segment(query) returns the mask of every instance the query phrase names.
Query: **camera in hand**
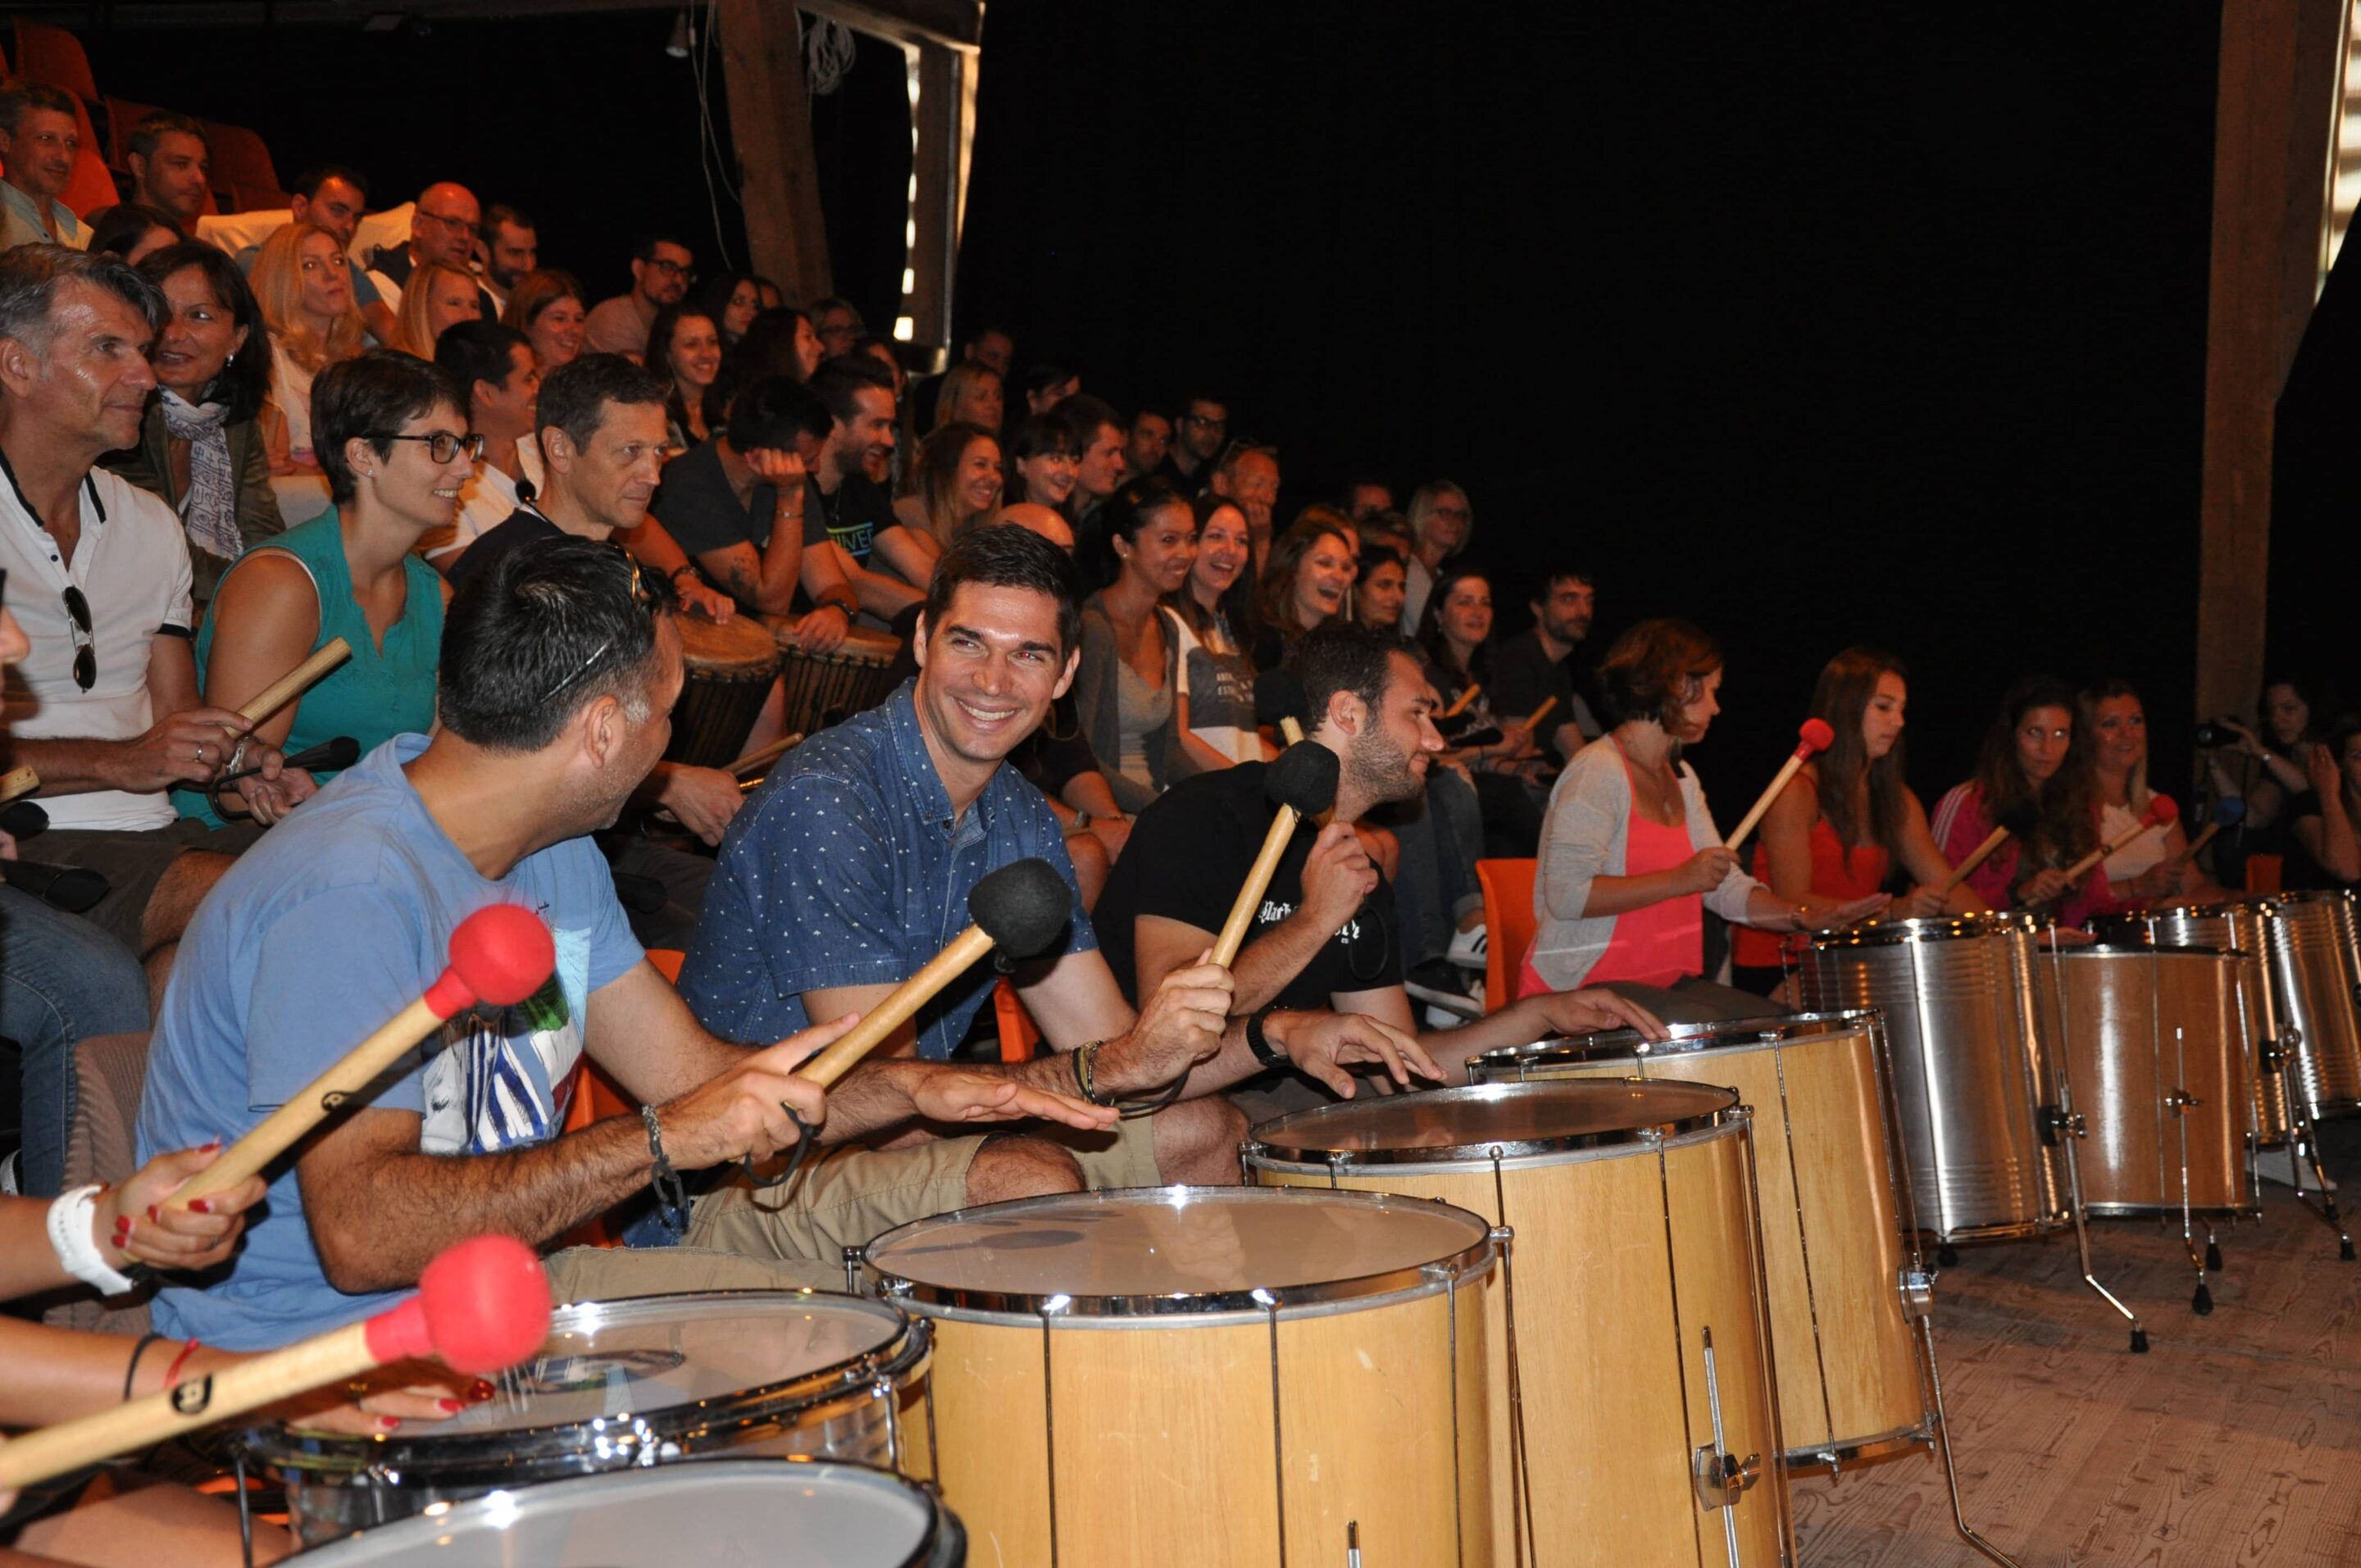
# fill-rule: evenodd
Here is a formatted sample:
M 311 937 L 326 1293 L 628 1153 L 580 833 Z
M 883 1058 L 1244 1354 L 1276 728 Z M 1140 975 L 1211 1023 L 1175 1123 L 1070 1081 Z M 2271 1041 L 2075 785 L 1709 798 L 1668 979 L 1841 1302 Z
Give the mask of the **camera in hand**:
M 2204 750 L 2232 748 L 2240 744 L 2240 737 L 2228 727 L 2228 720 L 2202 720 L 2195 727 L 2194 735 L 2196 746 Z

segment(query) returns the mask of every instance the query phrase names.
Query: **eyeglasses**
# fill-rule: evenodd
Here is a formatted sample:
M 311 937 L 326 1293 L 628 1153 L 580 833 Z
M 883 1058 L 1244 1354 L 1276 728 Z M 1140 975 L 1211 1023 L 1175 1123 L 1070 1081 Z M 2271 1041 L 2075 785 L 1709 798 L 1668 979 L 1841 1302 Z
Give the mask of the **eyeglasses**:
M 70 585 L 62 590 L 61 598 L 77 643 L 71 674 L 79 689 L 87 693 L 94 685 L 96 674 L 92 618 L 87 600 L 79 587 Z
M 478 222 L 434 213 L 421 208 L 417 210 L 418 215 L 429 218 L 453 231 L 472 236 L 480 233 L 480 226 Z
M 1227 430 L 1227 417 L 1213 418 L 1188 413 L 1182 416 L 1182 422 L 1203 428 L 1218 431 Z
M 447 464 L 463 449 L 471 461 L 480 459 L 486 445 L 486 437 L 480 433 L 457 434 L 447 432 L 436 432 L 429 434 L 377 433 L 367 437 L 372 440 L 420 442 L 427 444 L 432 460 L 438 465 Z
M 662 604 L 657 593 L 642 573 L 639 562 L 619 545 L 610 545 L 628 565 L 631 573 L 631 593 L 633 604 L 652 623 Z M 546 704 L 567 687 L 579 680 L 602 660 L 613 646 L 613 639 L 609 638 L 599 645 L 593 652 L 551 686 L 537 700 L 535 706 Z
M 693 281 L 695 278 L 693 264 L 684 264 L 664 258 L 652 258 L 643 264 L 654 270 L 669 275 L 680 277 Z

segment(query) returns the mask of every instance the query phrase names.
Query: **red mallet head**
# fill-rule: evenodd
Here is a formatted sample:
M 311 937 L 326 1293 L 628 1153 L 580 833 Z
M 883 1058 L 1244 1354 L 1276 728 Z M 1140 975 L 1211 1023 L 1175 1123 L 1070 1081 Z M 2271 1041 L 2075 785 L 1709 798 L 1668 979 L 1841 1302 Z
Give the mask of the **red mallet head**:
M 545 982 L 555 969 L 554 942 L 542 918 L 519 905 L 490 905 L 466 918 L 453 932 L 448 946 L 448 967 L 423 996 L 438 1016 L 447 1018 L 479 1001 L 503 1007 L 525 1001 Z
M 1799 742 L 1796 756 L 1807 758 L 1816 753 L 1825 751 L 1833 743 L 1834 734 L 1832 728 L 1827 721 L 1816 717 L 1806 719 L 1799 728 Z
M 2171 797 L 2158 794 L 2153 795 L 2143 815 L 2142 821 L 2144 825 L 2158 826 L 2168 826 L 2179 819 L 2179 808 Z
M 436 1256 L 423 1272 L 419 1294 L 367 1322 L 368 1350 L 381 1364 L 433 1355 L 457 1371 L 479 1376 L 513 1366 L 532 1355 L 546 1339 L 552 1310 L 551 1292 L 542 1263 L 531 1249 L 510 1236 L 484 1235 L 459 1242 Z

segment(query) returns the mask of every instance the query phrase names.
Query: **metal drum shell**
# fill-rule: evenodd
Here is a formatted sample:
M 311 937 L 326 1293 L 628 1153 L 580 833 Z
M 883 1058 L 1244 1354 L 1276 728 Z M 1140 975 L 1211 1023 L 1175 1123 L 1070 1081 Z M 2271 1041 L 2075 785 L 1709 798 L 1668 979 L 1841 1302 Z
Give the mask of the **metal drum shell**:
M 727 1290 L 572 1303 L 557 1307 L 542 1357 L 503 1376 L 494 1402 L 460 1418 L 463 1421 L 523 1399 L 517 1383 L 548 1365 L 598 1361 L 625 1366 L 633 1357 L 675 1355 L 693 1325 L 776 1315 L 784 1327 L 804 1313 L 873 1325 L 874 1347 L 829 1365 L 747 1380 L 732 1390 L 606 1416 L 441 1431 L 428 1426 L 398 1438 L 353 1437 L 277 1427 L 250 1429 L 236 1440 L 248 1465 L 284 1486 L 295 1533 L 308 1545 L 508 1488 L 716 1456 L 812 1457 L 906 1468 L 912 1461 L 901 1406 L 921 1388 L 928 1371 L 932 1332 L 928 1323 L 866 1298 L 815 1291 Z
M 2058 1154 L 2043 1135 L 2044 1109 L 2058 1103 L 2031 979 L 2037 922 L 2019 911 L 1875 923 L 1817 938 L 1800 976 L 1806 1005 L 1820 1013 L 1875 1009 L 1883 1013 L 1891 1049 L 1892 1091 L 1916 1224 L 1941 1242 L 2019 1238 L 2048 1233 L 2068 1223 L 2068 1210 Z
M 1359 1135 L 1323 1141 L 1321 1130 L 1352 1121 L 1359 1101 L 1261 1124 L 1242 1153 L 1251 1179 L 1267 1184 L 1399 1192 L 1492 1212 L 1515 1232 L 1504 1266 L 1487 1282 L 1498 1562 L 1524 1536 L 1512 1493 L 1509 1296 L 1513 1287 L 1517 1359 L 1526 1448 L 1539 1482 L 1528 1502 L 1539 1563 L 1598 1564 L 1722 1564 L 1726 1560 L 1724 1510 L 1701 1508 L 1688 1468 L 1691 1453 L 1712 1440 L 1698 1330 L 1712 1329 L 1730 1451 L 1760 1457 L 1761 1479 L 1736 1505 L 1741 1563 L 1784 1565 L 1794 1559 L 1755 1203 L 1752 1119 L 1728 1091 L 1688 1082 L 1490 1084 L 1401 1097 L 1472 1119 L 1467 1135 L 1438 1135 L 1433 1147 L 1368 1147 Z M 1627 1125 L 1562 1137 L 1484 1138 L 1475 1119 L 1491 1102 L 1615 1090 L 1634 1105 Z M 1681 1106 L 1655 1114 L 1638 1104 L 1653 1090 L 1689 1091 Z M 1358 1113 L 1386 1115 L 1373 1102 Z
M 2242 965 L 2255 1137 L 2261 1147 L 2284 1146 L 2294 1130 L 2273 978 L 2264 957 L 2267 948 L 2261 914 L 2256 906 L 2182 900 L 2094 916 L 2088 928 L 2104 945 L 2209 949 L 2231 957 Z
M 1572 1078 L 1680 1079 L 1728 1087 L 1752 1108 L 1765 1266 L 1789 1467 L 1854 1464 L 1923 1451 L 1935 1436 L 1913 1322 L 1900 1283 L 1915 1261 L 1905 1243 L 1895 1152 L 1889 1138 L 1882 1023 L 1874 1013 L 1850 1013 L 1671 1026 L 1669 1040 L 1650 1043 L 1626 1029 L 1489 1051 L 1467 1064 L 1472 1082 L 1506 1082 Z
M 2209 948 L 2104 945 L 2043 954 L 2035 970 L 2045 1008 L 2058 1020 L 2053 1044 L 2087 1135 L 2076 1146 L 2079 1175 L 2087 1212 L 2103 1217 L 2180 1212 L 2185 1199 L 2191 1212 L 2224 1216 L 2259 1211 L 2248 1170 L 2253 1109 L 2242 970 L 2251 968 L 2241 956 Z
M 1243 1188 L 1168 1188 L 1078 1193 L 980 1206 L 900 1226 L 869 1243 L 862 1269 L 867 1287 L 930 1321 L 937 1338 L 932 1398 L 937 1480 L 984 1563 L 1258 1568 L 1279 1561 L 1343 1563 L 1352 1525 L 1367 1568 L 1493 1563 L 1490 1454 L 1477 1437 L 1488 1424 L 1485 1320 L 1475 1292 L 1497 1272 L 1489 1226 L 1476 1213 L 1378 1194 L 1284 1194 Z M 1059 1287 L 1056 1245 L 1118 1254 L 1093 1217 L 1127 1205 L 1202 1210 L 1245 1202 L 1266 1212 L 1250 1223 L 1285 1223 L 1281 1209 L 1366 1230 L 1392 1215 L 1431 1228 L 1446 1223 L 1462 1239 L 1415 1265 L 1283 1285 L 1089 1294 Z M 964 1262 L 977 1255 L 963 1228 L 1036 1222 L 1062 1234 L 1038 1241 L 1038 1288 L 960 1282 Z
M 2353 896 L 2342 892 L 2299 892 L 2239 902 L 2253 905 L 2260 915 L 2284 1046 L 2288 1035 L 2298 1040 L 2290 1054 L 2294 1090 L 2302 1097 L 2314 1120 L 2361 1115 L 2361 1005 L 2356 1005 L 2356 985 L 2361 980 L 2361 949 L 2356 949 Z

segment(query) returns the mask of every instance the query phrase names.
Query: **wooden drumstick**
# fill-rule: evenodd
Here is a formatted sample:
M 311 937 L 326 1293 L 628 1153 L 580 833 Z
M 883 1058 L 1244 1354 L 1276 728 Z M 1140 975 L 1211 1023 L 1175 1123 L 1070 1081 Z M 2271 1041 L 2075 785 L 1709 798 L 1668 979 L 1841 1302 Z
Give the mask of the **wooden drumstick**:
M 252 725 L 260 725 L 351 656 L 351 647 L 345 638 L 337 635 L 237 710 Z
M 1558 704 L 1560 699 L 1556 695 L 1551 695 L 1522 721 L 1523 727 L 1530 730 L 1534 729 Z
M 1939 895 L 1948 895 L 1989 858 L 2011 837 L 2011 830 L 2005 827 L 1997 827 L 1958 865 L 1933 890 Z
M 2189 864 L 2210 841 L 2225 828 L 2242 822 L 2245 815 L 2244 803 L 2235 797 L 2227 797 L 2218 802 L 2214 810 L 2214 818 L 2171 862 L 2175 867 Z
M 1724 847 L 1734 852 L 1803 765 L 1815 753 L 1827 748 L 1834 740 L 1833 730 L 1826 721 L 1813 717 L 1799 727 L 1799 744 L 1737 827 L 1724 840 Z
M 1335 753 L 1314 742 L 1299 741 L 1289 746 L 1265 772 L 1265 794 L 1279 807 L 1263 843 L 1216 940 L 1211 961 L 1226 968 L 1232 965 L 1301 817 L 1315 817 L 1334 806 L 1339 781 L 1339 763 Z
M 29 766 L 20 766 L 0 775 L 0 804 L 14 800 L 38 788 L 41 782 L 37 771 Z
M 789 735 L 740 757 L 727 766 L 726 771 L 733 774 L 742 775 L 751 770 L 764 767 L 783 755 L 805 738 L 799 733 Z
M 1030 958 L 1046 948 L 1066 927 L 1071 915 L 1072 889 L 1048 860 L 1030 858 L 1011 862 L 981 878 L 967 896 L 972 923 L 870 1011 L 851 1031 L 796 1067 L 796 1075 L 822 1085 L 834 1082 L 913 1015 L 921 1006 L 996 946 L 1015 959 Z
M 1447 719 L 1456 718 L 1466 708 L 1483 690 L 1481 684 L 1470 684 L 1443 713 L 1441 717 Z
M 2069 883 L 2076 883 L 2103 861 L 2117 853 L 2147 833 L 2168 826 L 2178 818 L 2178 807 L 2169 796 L 2159 795 L 2153 796 L 2139 824 L 2130 832 L 2114 843 L 2103 843 L 2068 867 L 2064 874 Z
M 442 1022 L 481 1001 L 507 1007 L 533 995 L 554 970 L 556 955 L 548 929 L 538 916 L 518 905 L 494 905 L 472 914 L 454 930 L 448 947 L 449 966 L 424 992 L 225 1150 L 219 1158 L 178 1189 L 166 1201 L 176 1209 L 256 1174 L 375 1080 Z
M 419 1293 L 380 1314 L 183 1381 L 172 1388 L 28 1433 L 0 1447 L 0 1487 L 21 1488 L 125 1453 L 137 1450 L 397 1362 L 434 1356 L 461 1374 L 481 1376 L 504 1370 L 531 1357 L 546 1340 L 552 1311 L 552 1294 L 542 1263 L 530 1248 L 510 1236 L 485 1235 L 460 1242 L 436 1256 L 422 1274 Z

